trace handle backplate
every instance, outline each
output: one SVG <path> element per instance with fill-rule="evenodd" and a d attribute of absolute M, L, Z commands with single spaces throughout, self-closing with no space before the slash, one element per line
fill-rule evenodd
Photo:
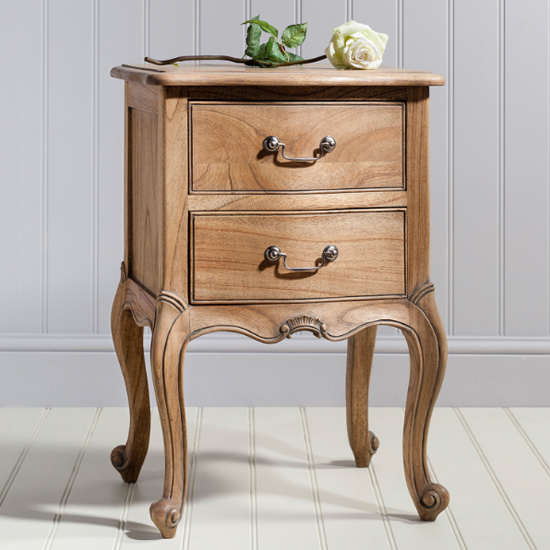
<path fill-rule="evenodd" d="M 280 141 L 276 136 L 267 136 L 263 142 L 263 149 L 270 153 L 274 153 L 278 151 L 281 146 L 282 157 L 289 161 L 300 162 L 315 162 L 323 157 L 324 153 L 329 153 L 335 150 L 336 144 L 336 140 L 331 136 L 327 136 L 323 137 L 320 143 L 320 155 L 316 157 L 306 158 L 299 158 L 287 157 L 285 154 L 285 149 L 286 145 Z"/>
<path fill-rule="evenodd" d="M 323 267 L 329 262 L 333 262 L 338 258 L 339 252 L 336 246 L 331 244 L 325 247 L 322 254 L 322 264 L 318 266 L 308 267 L 301 267 L 295 268 L 287 266 L 286 262 L 287 254 L 282 252 L 278 246 L 271 246 L 266 249 L 264 253 L 265 259 L 275 264 L 280 258 L 283 258 L 283 265 L 287 270 L 295 272 L 312 272 L 317 271 Z"/>

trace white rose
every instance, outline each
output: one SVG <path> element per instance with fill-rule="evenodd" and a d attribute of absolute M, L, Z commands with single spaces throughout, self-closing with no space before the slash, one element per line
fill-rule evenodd
<path fill-rule="evenodd" d="M 358 69 L 374 69 L 380 66 L 388 39 L 388 35 L 376 32 L 367 25 L 356 22 L 352 20 L 339 26 L 333 30 L 333 35 L 330 43 L 325 52 L 327 57 L 334 67 L 338 69 L 345 69 L 349 68 Z"/>

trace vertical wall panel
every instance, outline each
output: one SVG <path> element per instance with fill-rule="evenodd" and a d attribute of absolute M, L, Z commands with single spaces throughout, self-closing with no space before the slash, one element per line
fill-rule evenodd
<path fill-rule="evenodd" d="M 399 63 L 398 56 L 398 49 L 401 43 L 401 37 L 399 32 L 398 15 L 399 0 L 393 0 L 382 2 L 378 0 L 354 0 L 353 5 L 352 14 L 355 21 L 368 25 L 377 32 L 386 33 L 389 37 L 383 59 L 383 65 L 397 67 Z"/>
<path fill-rule="evenodd" d="M 48 79 L 48 331 L 58 333 L 82 333 L 91 331 L 92 299 L 92 68 L 92 2 L 86 2 L 86 9 L 79 3 L 68 0 L 49 0 L 48 59 L 49 74 Z"/>
<path fill-rule="evenodd" d="M 199 27 L 200 37 L 199 42 L 200 54 L 221 54 L 241 57 L 244 52 L 244 26 L 240 26 L 244 20 L 244 0 L 226 0 L 222 3 L 218 0 L 200 0 L 200 10 Z"/>
<path fill-rule="evenodd" d="M 549 184 L 548 161 L 549 150 L 548 129 L 548 77 L 549 51 L 548 0 L 532 0 L 528 5 L 523 2 L 506 2 L 505 23 L 505 219 L 505 335 L 548 336 L 548 288 L 550 275 L 548 269 L 549 247 L 548 233 L 549 213 Z"/>
<path fill-rule="evenodd" d="M 0 20 L 0 51 L 4 52 L 3 69 L 6 79 L 6 85 L 2 86 L 2 100 L 0 104 L 0 310 L 0 332 L 41 332 L 41 207 L 42 182 L 41 163 L 41 102 L 42 90 L 41 41 L 42 37 L 41 4 L 39 0 L 26 3 L 19 2 L 5 3 Z"/>
<path fill-rule="evenodd" d="M 449 332 L 447 260 L 448 246 L 447 219 L 448 159 L 449 151 L 447 110 L 449 102 L 449 86 L 453 85 L 448 70 L 448 56 L 449 52 L 448 35 L 448 17 L 447 2 L 440 0 L 409 0 L 404 5 L 403 23 L 404 33 L 404 58 L 403 63 L 406 68 L 431 71 L 441 74 L 447 78 L 446 87 L 431 87 L 430 92 L 430 175 L 431 197 L 431 278 L 435 285 L 437 303 L 445 327 Z"/>
<path fill-rule="evenodd" d="M 134 0 L 118 0 L 114 2 L 107 0 L 98 0 L 99 4 L 99 45 L 98 76 L 99 116 L 98 173 L 99 197 L 98 212 L 99 221 L 98 234 L 98 307 L 97 320 L 99 332 L 108 332 L 110 324 L 110 309 L 120 276 L 120 264 L 123 258 L 123 156 L 124 134 L 124 86 L 122 81 L 109 77 L 111 68 L 124 62 L 141 62 L 143 50 L 143 26 L 141 3 Z"/>
<path fill-rule="evenodd" d="M 347 8 L 346 10 L 347 0 L 341 0 L 324 1 L 314 0 L 301 0 L 302 6 L 301 12 L 302 18 L 302 22 L 308 22 L 309 33 L 307 38 L 302 47 L 302 55 L 305 59 L 319 56 L 323 54 L 330 41 L 333 29 L 346 21 Z"/>
<path fill-rule="evenodd" d="M 281 30 L 297 20 L 309 23 L 309 34 L 302 52 L 305 58 L 323 54 L 334 27 L 351 17 L 391 36 L 383 63 L 439 72 L 447 77 L 447 86 L 431 89 L 431 114 L 432 278 L 444 322 L 451 336 L 548 337 L 549 329 L 549 87 L 548 0 L 489 0 L 480 3 L 473 0 L 280 0 L 115 0 L 30 0 L 26 2 L 4 2 L 0 27 L 0 43 L 10 84 L 1 88 L 0 123 L 0 332 L 35 335 L 43 330 L 58 334 L 109 332 L 109 311 L 119 277 L 123 238 L 123 82 L 110 78 L 110 67 L 126 62 L 140 62 L 145 52 L 160 58 L 195 52 L 242 55 L 244 48 L 244 17 L 260 14 Z"/>
<path fill-rule="evenodd" d="M 192 55 L 194 51 L 194 0 L 155 0 L 150 3 L 149 45 L 150 49 L 149 53 L 152 58 L 163 59 L 184 55 Z"/>
<path fill-rule="evenodd" d="M 458 335 L 498 335 L 498 324 L 499 276 L 499 218 L 498 214 L 499 196 L 499 0 L 480 2 L 476 0 L 463 0 L 455 3 L 454 12 L 454 134 L 454 296 L 454 332 Z"/>

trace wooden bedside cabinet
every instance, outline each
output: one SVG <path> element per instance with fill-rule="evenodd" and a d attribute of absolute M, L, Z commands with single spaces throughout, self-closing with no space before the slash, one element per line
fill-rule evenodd
<path fill-rule="evenodd" d="M 127 483 L 136 481 L 148 448 L 150 412 L 142 339 L 145 324 L 152 328 L 151 363 L 165 446 L 165 479 L 163 497 L 151 506 L 151 517 L 164 537 L 173 537 L 182 512 L 187 476 L 185 413 L 183 399 L 183 361 L 188 342 L 211 331 L 233 331 L 266 343 L 276 343 L 303 329 L 331 341 L 348 339 L 346 390 L 348 435 L 357 466 L 367 467 L 378 446 L 378 439 L 368 430 L 368 390 L 377 324 L 401 328 L 409 344 L 412 374 L 406 404 L 403 447 L 405 473 L 410 493 L 422 520 L 434 520 L 450 501 L 446 488 L 431 481 L 425 459 L 429 421 L 444 376 L 447 354 L 445 333 L 434 300 L 434 285 L 429 281 L 428 86 L 444 84 L 443 77 L 430 73 L 382 68 L 375 71 L 338 71 L 325 65 L 265 69 L 210 65 L 160 69 L 141 66 L 116 66 L 111 75 L 125 80 L 125 253 L 121 280 L 112 309 L 112 331 L 129 398 L 131 417 L 128 442 L 112 451 L 112 462 Z"/>

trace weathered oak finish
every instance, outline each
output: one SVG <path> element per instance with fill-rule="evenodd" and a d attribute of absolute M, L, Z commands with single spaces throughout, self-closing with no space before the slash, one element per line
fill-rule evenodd
<path fill-rule="evenodd" d="M 185 414 L 183 395 L 183 365 L 188 333 L 188 314 L 178 302 L 171 297 L 160 295 L 157 304 L 156 321 L 151 348 L 151 364 L 156 398 L 162 424 L 165 453 L 165 475 L 163 495 L 161 499 L 151 505 L 150 512 L 152 520 L 165 538 L 172 538 L 179 523 L 184 502 L 187 482 L 187 448 Z"/>
<path fill-rule="evenodd" d="M 127 85 L 127 106 L 138 111 L 142 111 L 154 114 L 158 114 L 159 100 L 158 96 L 159 88 L 148 86 L 138 83 L 130 82 Z"/>
<path fill-rule="evenodd" d="M 325 213 L 276 213 L 192 215 L 192 303 L 210 302 L 311 300 L 373 296 L 405 295 L 405 211 L 383 211 L 369 210 Z M 319 265 L 324 247 L 334 244 L 339 250 L 339 257 L 316 272 L 295 273 L 285 269 L 280 261 L 275 265 L 264 259 L 264 252 L 269 246 L 276 245 L 286 254 L 288 267 L 311 267 Z"/>
<path fill-rule="evenodd" d="M 160 118 L 159 141 L 161 146 L 159 150 L 159 180 L 164 182 L 163 206 L 164 210 L 163 229 L 164 255 L 163 260 L 163 290 L 178 294 L 184 304 L 188 304 L 188 225 L 188 159 L 186 154 L 188 138 L 188 103 L 183 88 L 163 88 L 160 97 Z"/>
<path fill-rule="evenodd" d="M 368 398 L 370 378 L 374 353 L 377 329 L 377 325 L 372 325 L 352 336 L 348 340 L 346 379 L 346 406 L 348 438 L 358 467 L 368 467 L 372 456 L 376 451 L 379 445 L 379 440 L 368 428 Z"/>
<path fill-rule="evenodd" d="M 186 199 L 189 211 L 282 211 L 296 210 L 300 211 L 311 210 L 337 210 L 375 208 L 398 208 L 407 206 L 407 193 L 403 191 L 394 191 L 390 192 L 373 190 L 367 193 L 362 192 L 330 193 L 317 192 L 313 193 L 285 194 L 264 192 L 260 194 L 193 194 Z"/>
<path fill-rule="evenodd" d="M 149 431 L 149 404 L 142 343 L 142 325 L 152 327 L 152 373 L 164 437 L 165 477 L 162 498 L 151 506 L 151 517 L 164 537 L 172 537 L 182 516 L 187 480 L 187 451 L 183 382 L 184 355 L 188 342 L 204 334 L 222 330 L 243 334 L 265 343 L 276 343 L 302 330 L 331 341 L 349 339 L 346 390 L 349 441 L 358 467 L 367 467 L 379 443 L 368 427 L 368 388 L 377 325 L 395 326 L 404 332 L 411 354 L 411 377 L 406 406 L 403 457 L 408 488 L 422 520 L 434 520 L 450 501 L 446 489 L 430 480 L 426 456 L 429 421 L 444 375 L 447 354 L 445 337 L 429 279 L 428 86 L 444 83 L 438 75 L 393 69 L 370 71 L 339 71 L 317 66 L 271 70 L 207 66 L 161 69 L 116 67 L 111 74 L 126 79 L 125 216 L 125 250 L 122 278 L 114 301 L 112 318 L 113 338 L 127 387 L 131 414 L 128 442 L 113 451 L 113 463 L 126 481 L 136 481 L 147 450 Z M 291 168 L 259 151 L 264 136 L 279 132 L 291 155 L 311 155 L 323 135 L 338 130 L 337 149 L 316 164 L 296 163 Z M 264 249 L 274 244 L 287 254 L 289 267 L 314 266 L 329 243 L 340 248 L 339 259 L 314 273 L 293 273 L 263 259 Z"/>
<path fill-rule="evenodd" d="M 325 62 L 312 65 L 279 67 L 274 70 L 269 70 L 224 64 L 182 64 L 178 67 L 172 66 L 158 67 L 142 64 L 131 64 L 115 67 L 110 71 L 112 77 L 154 86 L 242 86 L 297 87 L 326 86 L 343 87 L 372 86 L 394 87 L 441 86 L 446 81 L 442 76 L 433 73 L 382 66 L 375 71 L 364 71 L 344 70 L 336 72 L 330 63 Z"/>
<path fill-rule="evenodd" d="M 130 276 L 156 295 L 162 288 L 162 268 L 163 242 L 161 233 L 163 209 L 162 197 L 163 191 L 158 176 L 158 119 L 157 115 L 131 108 L 128 115 L 130 117 L 131 139 L 130 144 L 131 166 L 129 166 L 131 177 L 131 217 Z"/>
<path fill-rule="evenodd" d="M 217 103 L 211 104 L 191 103 L 191 183 L 193 192 L 239 192 L 335 190 L 371 188 L 403 188 L 403 152 L 404 114 L 403 103 L 381 103 L 266 103 Z M 312 158 L 320 154 L 319 144 L 324 136 L 333 136 L 337 142 L 334 151 L 315 162 L 297 162 L 284 159 L 281 152 L 269 153 L 262 149 L 263 138 L 274 135 L 286 146 L 285 153 L 288 158 Z"/>
<path fill-rule="evenodd" d="M 275 101 L 279 102 L 287 99 L 294 101 L 332 101 L 336 100 L 357 101 L 374 100 L 395 101 L 405 101 L 407 97 L 407 88 L 396 86 L 355 87 L 313 86 L 247 86 L 238 86 L 209 87 L 205 86 L 197 87 L 187 87 L 186 92 L 189 100 L 213 101 Z"/>
<path fill-rule="evenodd" d="M 143 347 L 143 325 L 152 323 L 146 310 L 149 302 L 146 295 L 140 296 L 133 292 L 132 281 L 126 278 L 126 274 L 123 263 L 121 280 L 115 298 L 112 309 L 111 326 L 114 345 L 124 378 L 130 407 L 130 425 L 127 443 L 116 447 L 111 454 L 111 460 L 113 465 L 120 473 L 124 481 L 131 483 L 136 482 L 148 450 L 150 427 L 150 408 L 148 386 Z"/>
<path fill-rule="evenodd" d="M 403 445 L 403 459 L 408 488 L 421 519 L 428 521 L 434 521 L 438 514 L 448 506 L 450 496 L 446 488 L 441 485 L 431 482 L 426 455 L 429 423 L 444 377 L 447 359 L 447 349 L 445 333 L 435 303 L 432 284 L 427 284 L 411 297 L 410 318 L 409 328 L 402 330 L 408 343 L 411 361 L 411 374 L 406 404 Z"/>
<path fill-rule="evenodd" d="M 407 156 L 407 191 L 408 199 L 407 220 L 408 239 L 407 254 L 407 287 L 410 295 L 416 289 L 429 281 L 430 265 L 430 236 L 429 201 L 430 197 L 429 188 L 429 88 L 409 88 L 407 107 L 407 136 L 406 140 Z"/>

